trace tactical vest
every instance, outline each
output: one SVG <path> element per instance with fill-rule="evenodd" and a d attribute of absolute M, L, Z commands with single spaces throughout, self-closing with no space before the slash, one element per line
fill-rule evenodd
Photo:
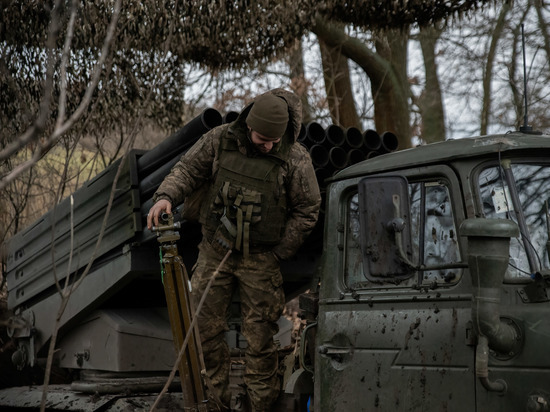
<path fill-rule="evenodd" d="M 286 152 L 278 155 L 262 155 L 255 157 L 248 157 L 240 152 L 236 140 L 223 136 L 220 141 L 219 160 L 219 168 L 214 181 L 201 211 L 201 222 L 210 242 L 227 242 L 236 250 L 241 251 L 246 258 L 253 247 L 279 244 L 284 232 L 287 204 L 284 184 L 279 174 L 280 168 L 285 162 Z"/>

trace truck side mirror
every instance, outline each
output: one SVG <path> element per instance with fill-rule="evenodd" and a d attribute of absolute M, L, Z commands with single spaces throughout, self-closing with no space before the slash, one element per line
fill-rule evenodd
<path fill-rule="evenodd" d="M 361 245 L 365 275 L 370 281 L 395 280 L 401 280 L 411 277 L 415 271 L 411 268 L 412 248 L 410 221 L 410 204 L 407 179 L 402 176 L 378 176 L 363 178 L 358 184 L 361 233 Z"/>

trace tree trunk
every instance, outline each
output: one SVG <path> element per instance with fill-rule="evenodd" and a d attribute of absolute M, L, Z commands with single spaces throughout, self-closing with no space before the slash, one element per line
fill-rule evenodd
<path fill-rule="evenodd" d="M 296 95 L 300 97 L 302 104 L 303 117 L 302 119 L 303 123 L 307 124 L 313 120 L 312 112 L 308 97 L 308 90 L 309 86 L 305 76 L 303 56 L 303 49 L 301 40 L 297 39 L 293 47 L 290 51 L 286 59 L 289 66 L 290 74 L 290 87 Z"/>
<path fill-rule="evenodd" d="M 544 41 L 544 49 L 547 56 L 547 60 L 550 60 L 550 35 L 548 32 L 548 23 L 543 14 L 544 5 L 542 0 L 534 0 L 534 6 L 537 14 L 540 31 Z"/>
<path fill-rule="evenodd" d="M 431 143 L 445 140 L 445 118 L 440 84 L 437 72 L 437 65 L 435 61 L 435 47 L 441 33 L 440 29 L 432 27 L 422 28 L 419 34 L 419 40 L 421 47 L 424 61 L 425 73 L 425 86 L 423 91 L 417 102 L 421 115 L 421 139 L 426 143 Z"/>
<path fill-rule="evenodd" d="M 491 97 L 491 92 L 492 72 L 496 54 L 497 45 L 500 38 L 505 27 L 505 21 L 506 15 L 510 9 L 510 5 L 508 2 L 504 2 L 496 24 L 492 34 L 490 46 L 487 55 L 486 63 L 483 78 L 483 96 L 480 126 L 480 134 L 485 136 L 488 132 L 488 129 L 492 98 Z"/>
<path fill-rule="evenodd" d="M 317 37 L 327 45 L 333 47 L 339 47 L 342 54 L 352 60 L 364 70 L 371 83 L 375 109 L 375 129 L 381 133 L 385 131 L 391 131 L 397 135 L 400 149 L 411 147 L 411 133 L 409 123 L 410 118 L 408 99 L 410 94 L 406 72 L 407 46 L 407 34 L 399 31 L 389 32 L 389 39 L 384 36 L 377 42 L 377 53 L 373 52 L 360 40 L 347 36 L 343 29 L 330 24 L 318 18 L 313 31 Z"/>
<path fill-rule="evenodd" d="M 521 53 L 522 52 L 521 45 L 521 26 L 518 25 L 512 32 L 513 41 L 511 41 L 512 48 L 510 61 L 508 64 L 508 76 L 512 99 L 512 103 L 515 114 L 515 129 L 518 131 L 522 124 L 523 114 L 524 109 L 522 88 L 517 86 L 522 82 L 518 80 L 523 80 L 523 75 L 518 76 L 518 62 L 522 62 Z M 520 68 L 520 73 L 524 73 L 521 70 Z"/>
<path fill-rule="evenodd" d="M 377 53 L 389 63 L 388 68 L 382 68 L 385 72 L 370 78 L 374 97 L 375 111 L 375 124 L 379 132 L 390 131 L 398 136 L 400 149 L 411 147 L 410 113 L 409 100 L 410 92 L 407 74 L 407 52 L 408 34 L 397 30 L 389 30 L 378 34 L 375 43 Z"/>
<path fill-rule="evenodd" d="M 322 61 L 323 72 L 327 96 L 332 122 L 345 128 L 352 127 L 360 128 L 359 118 L 353 97 L 347 56 L 343 56 L 339 46 L 331 46 L 319 38 Z"/>

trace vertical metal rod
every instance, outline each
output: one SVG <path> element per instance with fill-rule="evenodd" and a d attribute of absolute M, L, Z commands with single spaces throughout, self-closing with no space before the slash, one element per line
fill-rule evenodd
<path fill-rule="evenodd" d="M 528 125 L 528 109 L 527 86 L 527 77 L 526 64 L 525 43 L 524 28 L 524 24 L 521 24 L 522 40 L 523 65 L 524 88 L 524 124 L 523 131 L 526 131 L 530 129 Z"/>
<path fill-rule="evenodd" d="M 535 273 L 540 270 L 536 254 L 531 242 L 530 235 L 521 203 L 519 198 L 510 160 L 505 159 L 501 163 L 504 173 L 507 185 L 509 189 L 512 202 L 520 231 L 531 272 Z"/>
<path fill-rule="evenodd" d="M 420 182 L 420 205 L 419 228 L 419 266 L 423 266 L 425 263 L 425 246 L 424 244 L 426 236 L 425 237 L 426 211 L 426 188 L 424 182 Z M 418 274 L 417 282 L 419 286 L 422 285 L 424 276 L 424 271 L 420 270 L 419 269 Z"/>

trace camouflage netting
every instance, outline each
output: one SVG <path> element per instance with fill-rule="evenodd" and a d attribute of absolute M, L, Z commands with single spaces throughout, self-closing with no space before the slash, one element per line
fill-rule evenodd
<path fill-rule="evenodd" d="M 459 17 L 465 13 L 478 8 L 489 1 L 477 0 L 392 0 L 388 1 L 342 0 L 325 0 L 326 8 L 323 14 L 329 20 L 335 20 L 345 23 L 349 23 L 359 27 L 372 29 L 389 28 L 402 28 L 416 24 L 420 26 L 431 25 L 440 21 L 447 21 L 452 18 Z"/>
<path fill-rule="evenodd" d="M 230 2 L 224 1 L 199 1 L 186 1 L 182 11 L 183 16 L 179 29 L 183 53 L 192 60 L 214 68 L 223 68 L 228 65 L 237 67 L 255 62 L 262 63 L 293 44 L 314 23 L 316 0 L 282 0 L 275 2 L 268 0 L 250 2 L 245 0 Z"/>
<path fill-rule="evenodd" d="M 425 25 L 458 16 L 483 5 L 485 0 L 397 0 L 381 2 L 376 0 L 259 0 L 255 1 L 245 0 L 189 0 L 178 4 L 157 0 L 148 0 L 140 2 L 123 2 L 118 29 L 117 48 L 121 50 L 161 50 L 165 47 L 185 61 L 191 61 L 212 69 L 237 69 L 267 62 L 282 52 L 313 27 L 317 18 L 343 22 L 366 28 L 404 27 L 413 24 Z M 43 2 L 4 1 L 1 10 L 0 38 L 6 39 L 9 44 L 43 45 L 49 21 L 52 0 Z M 74 41 L 75 47 L 101 47 L 112 10 L 113 0 L 91 0 L 79 3 L 79 22 Z"/>

